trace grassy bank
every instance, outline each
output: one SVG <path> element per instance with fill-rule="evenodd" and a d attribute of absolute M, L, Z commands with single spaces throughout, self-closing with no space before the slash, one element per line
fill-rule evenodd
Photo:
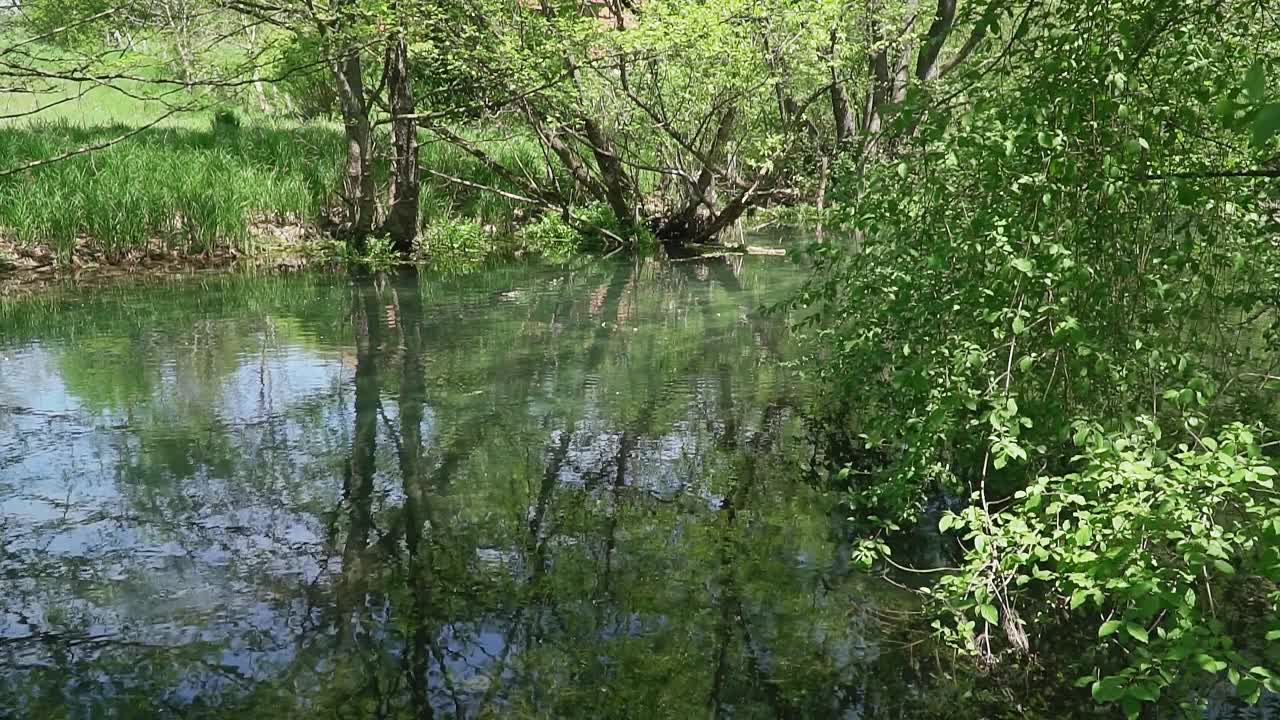
<path fill-rule="evenodd" d="M 282 227 L 313 228 L 335 203 L 344 144 L 340 128 L 326 123 L 303 124 L 258 120 L 235 126 L 216 127 L 208 114 L 186 118 L 186 122 L 149 129 L 108 148 L 0 178 L 0 237 L 19 248 L 49 247 L 63 263 L 76 252 L 90 252 L 110 261 L 151 246 L 182 253 L 206 253 L 221 249 L 252 254 L 266 229 Z M 425 240 L 455 241 L 460 237 L 481 238 L 477 233 L 451 230 L 464 219 L 492 236 L 508 232 L 514 206 L 497 195 L 444 182 L 424 172 L 421 222 Z M 80 125 L 64 113 L 60 119 L 0 127 L 0 168 L 13 167 L 119 137 L 133 128 L 126 124 Z M 502 182 L 471 157 L 452 146 L 423 137 L 422 167 L 480 184 L 501 186 Z M 535 144 L 520 138 L 487 138 L 472 132 L 491 154 L 513 165 L 532 166 L 542 160 Z M 386 168 L 378 167 L 379 182 L 385 182 Z"/>

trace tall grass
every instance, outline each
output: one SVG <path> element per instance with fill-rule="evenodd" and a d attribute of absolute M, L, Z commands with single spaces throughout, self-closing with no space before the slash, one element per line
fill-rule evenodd
<path fill-rule="evenodd" d="M 302 222 L 316 219 L 336 181 L 341 137 L 328 128 L 258 126 L 229 132 L 180 128 L 155 128 L 101 151 L 71 158 L 0 179 L 0 229 L 21 245 L 51 244 L 65 259 L 81 238 L 111 257 L 157 241 L 168 248 L 190 252 L 209 251 L 221 245 L 247 248 L 253 222 Z M 0 128 L 0 167 L 9 167 L 128 133 L 128 126 L 79 127 L 65 122 L 44 122 L 17 128 Z"/>
<path fill-rule="evenodd" d="M 173 114 L 155 127 L 107 149 L 0 178 L 0 241 L 52 247 L 65 262 L 77 247 L 117 258 L 152 243 L 188 253 L 227 247 L 252 251 L 255 223 L 318 225 L 336 203 L 345 146 L 340 125 L 322 121 L 300 123 L 244 112 L 239 127 L 216 127 L 208 111 Z M 0 92 L 0 170 L 115 138 L 162 115 L 168 106 L 152 96 L 162 91 L 168 103 L 210 104 L 232 100 L 199 90 L 163 88 L 132 80 L 121 80 L 109 85 L 87 85 L 54 80 L 28 92 Z M 516 203 L 499 195 L 445 181 L 426 171 L 421 178 L 423 237 L 440 236 L 433 229 L 449 226 L 495 226 L 482 235 L 510 232 Z M 478 185 L 518 191 L 472 156 L 423 132 L 420 143 L 421 166 Z M 515 172 L 545 172 L 545 162 L 537 143 L 528 137 L 498 135 L 500 128 L 458 128 L 454 129 Z M 168 72 L 162 59 L 128 52 L 113 60 L 132 75 L 158 77 Z M 41 62 L 56 64 L 68 59 L 59 48 L 41 46 Z M 380 187 L 386 188 L 388 168 L 381 164 L 373 169 Z M 389 138 L 380 132 L 376 139 L 384 151 Z"/>
<path fill-rule="evenodd" d="M 499 223 L 510 218 L 517 204 L 497 194 L 453 184 L 425 171 L 422 178 L 424 192 L 421 215 L 424 223 L 429 224 L 453 218 L 472 219 L 482 223 Z M 469 154 L 453 145 L 422 133 L 419 151 L 422 168 L 484 186 L 518 193 L 522 192 Z M 518 175 L 528 172 L 545 173 L 546 161 L 537 142 L 531 137 L 461 127 L 457 132 L 482 149 L 493 159 Z"/>
<path fill-rule="evenodd" d="M 65 261 L 80 243 L 114 258 L 157 241 L 166 248 L 191 253 L 226 247 L 252 251 L 254 223 L 316 225 L 335 200 L 345 148 L 340 128 L 329 124 L 253 122 L 241 127 L 214 129 L 206 115 L 203 123 L 150 129 L 111 147 L 0 179 L 0 235 L 23 245 L 51 245 Z M 63 119 L 0 128 L 0 168 L 10 167 L 123 135 L 131 129 L 126 125 L 82 126 Z M 423 225 L 462 220 L 499 226 L 511 218 L 515 204 L 497 195 L 453 184 L 424 172 L 421 218 Z M 482 185 L 513 189 L 471 156 L 453 146 L 423 136 L 421 166 Z M 487 140 L 475 132 L 466 132 L 496 158 L 513 168 L 541 166 L 542 157 L 535 142 L 523 138 Z M 374 167 L 380 184 L 386 184 L 387 167 Z"/>

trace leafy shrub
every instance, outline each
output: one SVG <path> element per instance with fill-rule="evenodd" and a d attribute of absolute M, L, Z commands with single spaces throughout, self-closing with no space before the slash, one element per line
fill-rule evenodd
<path fill-rule="evenodd" d="M 1105 435 L 1097 424 L 1078 422 L 1074 440 L 1080 447 L 1079 470 L 1060 476 L 1043 475 L 1015 494 L 1012 509 L 994 513 L 981 496 L 960 513 L 943 515 L 941 530 L 957 532 L 968 549 L 962 570 L 941 580 L 934 595 L 948 621 L 936 624 L 957 647 L 979 653 L 991 653 L 1003 635 L 1016 644 L 1024 622 L 1043 627 L 1068 623 L 1100 641 L 1089 657 L 1095 671 L 1079 679 L 1099 702 L 1119 704 L 1127 717 L 1136 717 L 1141 706 L 1167 693 L 1176 699 L 1226 678 L 1247 703 L 1256 703 L 1262 688 L 1280 692 L 1280 675 L 1265 667 L 1280 657 L 1280 501 L 1275 485 L 1276 470 L 1261 453 L 1252 431 L 1237 423 L 1214 434 L 1205 433 L 1168 448 L 1156 423 L 1142 418 L 1132 431 Z M 1213 596 L 1234 584 L 1251 589 L 1257 612 L 1228 622 Z"/>
<path fill-rule="evenodd" d="M 529 252 L 535 253 L 554 261 L 564 260 L 578 249 L 582 241 L 582 235 L 557 213 L 545 213 L 519 230 L 517 238 L 522 248 Z"/>
<path fill-rule="evenodd" d="M 1037 16 L 1024 54 L 966 86 L 963 110 L 934 105 L 928 93 L 908 94 L 892 122 L 912 130 L 864 156 L 847 156 L 833 172 L 833 214 L 853 232 L 853 241 L 814 244 L 812 279 L 791 304 L 810 343 L 807 368 L 826 382 L 817 410 L 832 440 L 819 456 L 825 476 L 844 480 L 861 562 L 887 561 L 896 536 L 923 520 L 929 500 L 948 495 L 970 500 L 969 508 L 943 519 L 943 530 L 958 529 L 962 570 L 930 588 L 941 634 L 990 664 L 1007 652 L 1044 655 L 1066 647 L 1056 667 L 1084 680 L 1098 703 L 1117 703 L 1132 717 L 1146 701 L 1170 706 L 1207 698 L 1210 683 L 1223 675 L 1249 700 L 1280 665 L 1280 655 L 1257 638 L 1280 638 L 1276 626 L 1263 626 L 1276 612 L 1280 505 L 1251 432 L 1230 422 L 1245 418 L 1253 428 L 1277 424 L 1274 384 L 1280 256 L 1274 233 L 1274 187 L 1234 168 L 1267 168 L 1274 151 L 1269 125 L 1250 148 L 1212 107 L 1223 96 L 1248 98 L 1250 113 L 1270 107 L 1249 48 L 1219 41 L 1224 15 L 1198 11 L 1179 16 L 1178 30 L 1148 38 L 1145 4 L 1124 0 L 1100 5 L 1064 4 Z M 1257 601 L 1250 621 L 1232 625 L 1218 603 L 1237 590 Z M 1245 38 L 1253 20 L 1231 16 L 1232 31 Z M 1246 77 L 1243 90 L 1222 79 Z"/>
<path fill-rule="evenodd" d="M 615 245 L 619 238 L 640 245 L 652 244 L 654 240 L 652 234 L 646 227 L 622 227 L 612 212 L 605 203 L 596 202 L 571 209 L 572 223 L 559 214 L 548 211 L 519 230 L 517 238 L 522 248 L 557 262 L 563 261 L 582 248 Z"/>
<path fill-rule="evenodd" d="M 437 219 L 424 228 L 414 249 L 415 260 L 444 268 L 453 268 L 480 263 L 492 255 L 495 250 L 495 244 L 490 232 L 477 221 L 446 217 Z"/>
<path fill-rule="evenodd" d="M 359 264 L 375 272 L 383 272 L 391 270 L 401 263 L 401 258 L 394 245 L 393 241 L 387 236 L 368 238 L 358 258 Z"/>
<path fill-rule="evenodd" d="M 212 120 L 212 128 L 215 135 L 220 135 L 229 133 L 233 133 L 239 130 L 241 126 L 241 120 L 237 111 L 231 108 L 220 108 L 214 112 Z"/>
<path fill-rule="evenodd" d="M 651 231 L 646 227 L 639 225 L 621 225 L 615 215 L 605 202 L 594 202 L 583 206 L 572 208 L 572 215 L 582 229 L 581 234 L 586 244 L 603 245 L 607 246 L 616 243 L 616 237 L 629 241 L 639 246 L 651 245 L 655 241 Z"/>
<path fill-rule="evenodd" d="M 293 115 L 302 121 L 331 116 L 337 109 L 337 100 L 333 85 L 323 63 L 317 62 L 324 57 L 323 42 L 316 34 L 293 34 L 287 43 L 282 46 L 275 59 L 277 73 L 283 78 L 274 85 L 281 90 Z"/>

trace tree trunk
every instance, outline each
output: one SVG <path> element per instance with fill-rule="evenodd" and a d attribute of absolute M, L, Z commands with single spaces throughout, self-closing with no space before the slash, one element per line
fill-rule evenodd
<path fill-rule="evenodd" d="M 586 119 L 584 124 L 587 137 L 592 147 L 592 151 L 603 182 L 606 199 L 616 219 L 621 227 L 629 227 L 634 223 L 636 209 L 631 200 L 630 184 L 620 161 L 617 156 L 614 144 L 598 123 L 591 119 Z"/>
<path fill-rule="evenodd" d="M 523 109 L 541 143 L 557 157 L 570 173 L 577 185 L 592 198 L 604 199 L 606 195 L 605 189 L 590 172 L 574 150 L 560 135 L 560 131 L 545 120 L 542 115 L 533 109 L 528 103 L 523 103 Z M 563 202 L 567 202 L 568 198 L 560 198 Z"/>
<path fill-rule="evenodd" d="M 893 80 L 891 72 L 887 47 L 874 52 L 870 59 L 872 82 L 868 94 L 867 110 L 864 119 L 864 130 L 870 135 L 878 133 L 882 125 L 882 109 L 891 99 L 893 88 Z"/>
<path fill-rule="evenodd" d="M 348 47 L 334 63 L 335 85 L 342 114 L 347 147 L 343 187 L 343 201 L 346 215 L 341 222 L 341 230 L 360 247 L 372 231 L 376 206 L 376 188 L 371 170 L 372 138 L 368 107 L 364 92 L 361 61 L 358 50 Z"/>
<path fill-rule="evenodd" d="M 404 254 L 411 253 L 417 233 L 420 198 L 419 187 L 417 121 L 408 117 L 414 113 L 412 78 L 409 72 L 408 47 L 403 35 L 389 42 L 387 49 L 387 82 L 392 118 L 393 147 L 391 199 L 382 230 L 391 239 L 396 250 Z"/>
<path fill-rule="evenodd" d="M 936 77 L 939 69 L 938 61 L 954 24 L 957 4 L 956 0 L 938 0 L 935 17 L 927 32 L 925 39 L 918 56 L 916 66 L 916 78 L 922 81 L 930 81 Z"/>
<path fill-rule="evenodd" d="M 266 92 L 264 83 L 261 77 L 260 63 L 255 61 L 251 71 L 251 80 L 261 109 L 264 114 L 270 115 L 273 111 Z M 256 26 L 250 23 L 248 17 L 244 17 L 241 22 L 248 41 L 250 57 L 259 58 L 259 51 Z"/>
<path fill-rule="evenodd" d="M 844 145 L 854 138 L 856 134 L 856 123 L 850 99 L 845 84 L 835 78 L 835 70 L 833 67 L 833 80 L 830 90 L 833 114 L 835 122 L 835 128 L 837 145 Z"/>
<path fill-rule="evenodd" d="M 706 223 L 715 213 L 716 192 L 714 183 L 716 170 L 710 164 L 720 163 L 737 119 L 737 105 L 730 105 L 721 116 L 711 146 L 704 154 L 706 161 L 696 181 L 691 184 L 686 183 L 686 205 L 680 212 L 675 214 L 660 227 L 657 234 L 664 239 L 674 239 L 683 237 L 697 232 L 697 228 Z"/>

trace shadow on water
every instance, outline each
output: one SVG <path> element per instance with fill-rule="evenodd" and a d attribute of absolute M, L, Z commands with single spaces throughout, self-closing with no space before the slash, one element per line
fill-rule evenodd
<path fill-rule="evenodd" d="M 569 271 L 517 266 L 457 279 L 412 275 L 353 283 L 308 276 L 129 286 L 99 296 L 71 297 L 54 312 L 1 319 L 0 428 L 0 709 L 20 717 L 846 717 L 896 717 L 917 691 L 919 671 L 884 620 L 904 607 L 896 591 L 867 579 L 835 571 L 831 499 L 794 479 L 806 450 L 799 408 L 805 391 L 781 366 L 791 350 L 781 321 L 755 312 L 793 287 L 800 271 L 776 259 L 734 259 L 670 265 L 651 260 L 602 263 Z"/>

